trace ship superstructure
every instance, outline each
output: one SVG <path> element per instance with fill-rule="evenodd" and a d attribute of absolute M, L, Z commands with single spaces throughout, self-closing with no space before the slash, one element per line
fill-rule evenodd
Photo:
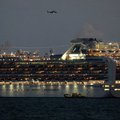
<path fill-rule="evenodd" d="M 98 56 L 96 57 L 100 56 L 103 56 L 110 57 L 114 59 L 118 59 L 119 61 L 120 57 L 120 50 L 119 45 L 120 47 L 119 43 L 116 42 L 112 43 L 111 42 L 109 43 L 104 42 L 100 40 L 98 40 L 95 38 L 78 38 L 76 39 L 71 41 L 71 45 L 72 44 L 70 49 L 69 49 L 63 54 L 62 59 L 66 60 L 67 59 L 71 60 L 74 59 L 84 59 L 86 55 L 87 56 Z"/>

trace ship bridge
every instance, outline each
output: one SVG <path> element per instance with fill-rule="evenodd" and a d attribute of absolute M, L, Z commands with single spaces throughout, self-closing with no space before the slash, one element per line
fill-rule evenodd
<path fill-rule="evenodd" d="M 70 49 L 69 49 L 63 54 L 62 59 L 65 60 L 81 59 L 85 59 L 85 57 L 88 51 L 88 49 L 96 49 L 97 42 L 98 43 L 103 42 L 99 40 L 98 40 L 95 38 L 78 38 L 71 41 L 71 43 L 72 45 Z"/>
<path fill-rule="evenodd" d="M 117 42 L 109 43 L 104 42 L 100 40 L 98 40 L 95 38 L 78 38 L 73 40 L 72 39 L 71 44 L 72 44 L 70 48 L 63 54 L 62 59 L 65 60 L 81 59 L 85 59 L 87 55 L 90 56 L 108 56 L 112 57 L 116 56 L 120 56 L 119 51 L 120 51 L 119 44 Z"/>

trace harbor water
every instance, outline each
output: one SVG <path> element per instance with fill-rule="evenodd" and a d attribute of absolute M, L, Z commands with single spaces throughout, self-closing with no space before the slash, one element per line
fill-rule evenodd
<path fill-rule="evenodd" d="M 44 120 L 95 120 L 119 120 L 120 118 L 120 98 L 100 98 L 100 97 L 104 96 L 107 92 L 105 92 L 103 88 L 99 86 L 94 87 L 96 86 L 75 85 L 77 84 L 69 85 L 33 85 L 11 84 L 9 85 L 0 85 L 0 97 L 1 95 L 0 102 L 0 120 L 39 120 L 37 119 Z M 94 97 L 92 98 L 64 98 L 64 93 L 81 93 L 86 96 L 90 97 Z"/>
<path fill-rule="evenodd" d="M 74 98 L 70 99 L 66 98 L 59 97 L 61 98 L 55 97 L 38 97 L 22 98 L 24 97 L 16 98 L 12 97 L 6 98 L 7 97 L 3 98 L 0 98 L 0 120 L 44 120 L 88 120 L 120 120 L 120 99 L 113 98 L 101 99 L 93 99 L 87 98 L 89 99 L 83 99 Z"/>
<path fill-rule="evenodd" d="M 101 86 L 93 86 L 79 85 L 75 84 L 71 85 L 29 85 L 19 84 L 21 85 L 17 84 L 12 84 L 8 85 L 0 85 L 0 96 L 3 97 L 63 97 L 65 93 L 71 94 L 74 93 L 80 93 L 85 96 L 90 97 L 102 97 L 106 94 L 107 94 L 108 91 L 104 91 L 103 87 Z"/>

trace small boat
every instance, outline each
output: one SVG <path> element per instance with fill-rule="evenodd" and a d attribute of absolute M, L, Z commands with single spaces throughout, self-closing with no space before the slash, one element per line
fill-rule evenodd
<path fill-rule="evenodd" d="M 85 98 L 85 96 L 79 93 L 73 93 L 71 94 L 64 94 L 64 97 L 67 98 Z"/>

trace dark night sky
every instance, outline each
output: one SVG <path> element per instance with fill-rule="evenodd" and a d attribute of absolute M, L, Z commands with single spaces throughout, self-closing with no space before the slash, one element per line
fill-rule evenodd
<path fill-rule="evenodd" d="M 77 37 L 96 37 L 104 40 L 111 41 L 120 41 L 120 0 L 0 0 L 0 44 L 4 42 L 5 41 L 10 41 L 12 45 L 16 47 L 19 46 L 46 47 L 50 47 L 50 48 L 55 46 L 59 48 L 59 45 L 60 46 L 69 44 L 69 41 Z M 59 13 L 55 14 L 49 14 L 48 15 L 47 10 L 55 10 Z"/>

